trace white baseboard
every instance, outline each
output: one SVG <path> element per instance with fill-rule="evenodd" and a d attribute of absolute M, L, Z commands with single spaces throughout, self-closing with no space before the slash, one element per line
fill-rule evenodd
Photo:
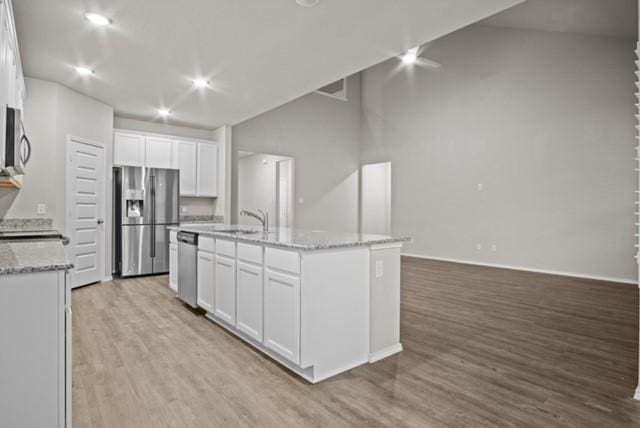
<path fill-rule="evenodd" d="M 634 398 L 635 400 L 639 400 L 640 402 L 640 386 L 639 384 L 635 391 Z"/>
<path fill-rule="evenodd" d="M 628 278 L 610 277 L 591 275 L 582 274 L 570 272 L 558 271 L 508 265 L 490 263 L 473 261 L 448 258 L 437 257 L 426 255 L 407 253 L 402 253 L 403 256 L 457 263 L 479 266 L 525 271 L 539 273 L 556 275 L 588 279 L 620 283 L 640 285 L 637 280 Z"/>
<path fill-rule="evenodd" d="M 113 280 L 113 276 L 109 275 L 111 276 L 107 276 L 102 280 L 100 281 L 102 282 L 106 282 L 111 281 Z"/>
<path fill-rule="evenodd" d="M 370 354 L 368 360 L 370 364 L 388 357 L 394 354 L 401 352 L 403 348 L 401 343 L 398 343 L 391 346 L 375 352 Z"/>

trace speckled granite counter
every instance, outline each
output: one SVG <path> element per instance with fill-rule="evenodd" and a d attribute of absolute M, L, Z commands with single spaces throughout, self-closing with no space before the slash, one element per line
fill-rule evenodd
<path fill-rule="evenodd" d="M 46 240 L 48 241 L 26 242 L 20 242 L 0 243 L 0 275 L 2 275 L 72 269 L 73 265 L 68 260 L 62 243 L 58 240 Z"/>
<path fill-rule="evenodd" d="M 208 225 L 193 225 L 168 228 L 171 230 L 191 232 L 206 236 L 213 236 L 242 242 L 266 245 L 308 251 L 335 248 L 342 248 L 378 245 L 407 242 L 412 239 L 404 237 L 398 238 L 389 236 L 379 235 L 322 231 L 283 228 L 275 229 L 265 234 L 261 231 L 261 227 L 241 225 Z M 253 230 L 257 232 L 253 234 L 237 234 L 221 232 L 231 229 Z"/>
<path fill-rule="evenodd" d="M 215 224 L 224 223 L 224 216 L 216 215 L 180 215 L 180 224 Z"/>

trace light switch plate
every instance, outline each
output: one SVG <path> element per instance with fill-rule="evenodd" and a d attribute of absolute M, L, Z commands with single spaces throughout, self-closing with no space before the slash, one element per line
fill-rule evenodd
<path fill-rule="evenodd" d="M 375 266 L 375 274 L 376 278 L 381 278 L 383 275 L 383 261 L 379 260 L 377 260 Z"/>

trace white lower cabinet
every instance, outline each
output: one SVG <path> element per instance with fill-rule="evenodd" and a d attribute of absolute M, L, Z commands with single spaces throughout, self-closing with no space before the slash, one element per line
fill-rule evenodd
<path fill-rule="evenodd" d="M 295 276 L 287 275 L 265 268 L 264 315 L 264 345 L 295 364 L 300 364 L 300 278 Z"/>
<path fill-rule="evenodd" d="M 169 272 L 170 270 L 169 277 L 169 286 L 173 291 L 177 292 L 178 282 L 178 244 L 172 242 L 169 247 L 169 259 L 170 267 Z"/>
<path fill-rule="evenodd" d="M 215 264 L 214 275 L 215 279 L 214 296 L 214 315 L 232 325 L 236 324 L 236 262 L 233 258 L 217 254 L 215 256 Z"/>
<path fill-rule="evenodd" d="M 197 305 L 209 312 L 213 312 L 214 286 L 214 269 L 215 259 L 214 255 L 205 251 L 198 251 L 197 262 Z"/>
<path fill-rule="evenodd" d="M 256 340 L 262 343 L 263 335 L 263 266 L 237 261 L 237 319 L 236 328 Z"/>
<path fill-rule="evenodd" d="M 71 299 L 65 271 L 48 271 L 0 276 L 0 427 L 35 427 L 56 428 L 71 427 L 71 352 Z M 25 303 L 29 305 L 27 311 L 24 307 Z"/>

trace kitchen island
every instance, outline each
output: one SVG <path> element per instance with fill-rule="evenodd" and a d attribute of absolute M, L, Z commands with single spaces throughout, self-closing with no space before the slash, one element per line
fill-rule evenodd
<path fill-rule="evenodd" d="M 315 383 L 365 363 L 379 360 L 401 351 L 400 334 L 400 249 L 409 238 L 393 238 L 387 236 L 290 229 L 279 229 L 269 232 L 238 225 L 197 225 L 171 228 L 170 284 L 180 290 L 180 279 L 177 275 L 179 252 L 177 232 L 197 233 L 197 305 L 207 311 L 206 316 L 310 382 Z"/>

